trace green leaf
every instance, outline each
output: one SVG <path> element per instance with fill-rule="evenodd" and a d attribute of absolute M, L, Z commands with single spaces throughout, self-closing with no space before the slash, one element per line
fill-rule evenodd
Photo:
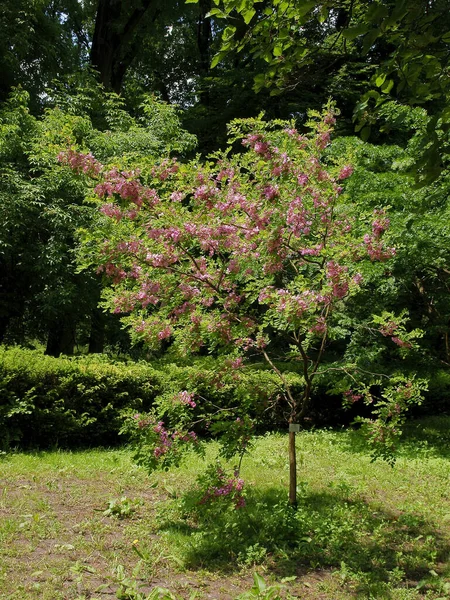
<path fill-rule="evenodd" d="M 385 81 L 385 82 L 381 87 L 381 91 L 384 93 L 389 93 L 392 89 L 394 85 L 394 81 L 391 79 L 389 79 Z"/>
<path fill-rule="evenodd" d="M 276 45 L 273 50 L 273 55 L 276 57 L 282 56 L 283 50 L 283 46 L 279 45 Z"/>
<path fill-rule="evenodd" d="M 226 15 L 221 9 L 217 8 L 213 8 L 207 13 L 206 17 L 216 16 L 220 18 L 226 18 Z"/>
<path fill-rule="evenodd" d="M 376 77 L 375 83 L 377 87 L 382 87 L 386 79 L 386 75 L 384 72 Z"/>
<path fill-rule="evenodd" d="M 361 139 L 365 142 L 369 139 L 371 131 L 371 127 L 370 126 L 366 126 L 362 128 L 360 134 Z"/>
<path fill-rule="evenodd" d="M 259 593 L 263 593 L 267 586 L 263 578 L 255 572 L 253 576 L 254 580 L 254 584 L 255 590 Z"/>
<path fill-rule="evenodd" d="M 371 30 L 365 35 L 362 50 L 363 54 L 366 54 L 370 49 L 375 41 L 381 34 L 382 33 L 380 29 L 376 28 Z"/>
<path fill-rule="evenodd" d="M 222 35 L 222 37 L 223 41 L 227 41 L 232 39 L 233 38 L 236 31 L 236 27 L 232 26 L 227 26 L 224 31 Z"/>
<path fill-rule="evenodd" d="M 368 8 L 367 13 L 367 20 L 371 22 L 376 22 L 383 18 L 385 18 L 388 14 L 388 10 L 386 6 L 378 4 L 374 4 Z"/>
<path fill-rule="evenodd" d="M 329 10 L 327 7 L 323 6 L 322 7 L 319 14 L 319 21 L 320 23 L 324 23 L 327 19 L 329 15 Z"/>
<path fill-rule="evenodd" d="M 256 13 L 256 12 L 257 11 L 252 8 L 243 12 L 242 14 L 245 24 L 247 24 L 248 25 Z"/>
<path fill-rule="evenodd" d="M 296 11 L 299 16 L 303 16 L 310 12 L 312 9 L 316 7 L 317 2 L 313 1 L 308 1 L 310 2 L 303 2 L 296 10 Z"/>
<path fill-rule="evenodd" d="M 359 25 L 347 29 L 343 32 L 343 36 L 348 40 L 352 40 L 368 32 L 369 26 L 366 24 L 359 24 Z"/>
<path fill-rule="evenodd" d="M 220 51 L 214 56 L 211 62 L 210 68 L 213 68 L 218 65 L 217 64 L 223 60 L 223 59 L 227 54 L 227 52 L 225 51 Z"/>

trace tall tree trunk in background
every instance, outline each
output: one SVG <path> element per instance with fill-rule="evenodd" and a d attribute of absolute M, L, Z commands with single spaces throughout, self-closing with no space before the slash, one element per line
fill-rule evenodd
<path fill-rule="evenodd" d="M 200 71 L 202 75 L 206 75 L 209 71 L 211 59 L 210 52 L 210 47 L 212 38 L 211 21 L 210 17 L 206 16 L 211 9 L 211 0 L 199 0 L 199 4 L 200 12 L 197 24 L 197 42 L 200 58 Z"/>
<path fill-rule="evenodd" d="M 45 349 L 45 354 L 49 356 L 58 357 L 62 354 L 69 355 L 73 355 L 75 344 L 75 329 L 74 324 L 70 319 L 61 317 L 49 326 L 46 350 Z"/>
<path fill-rule="evenodd" d="M 3 343 L 8 327 L 10 320 L 10 316 L 8 315 L 2 316 L 4 315 L 0 316 L 0 344 Z"/>
<path fill-rule="evenodd" d="M 97 307 L 92 310 L 91 317 L 91 326 L 89 340 L 88 353 L 102 353 L 104 349 L 105 333 L 105 315 L 101 308 Z"/>
<path fill-rule="evenodd" d="M 99 0 L 90 55 L 91 64 L 99 73 L 100 82 L 108 89 L 120 93 L 125 74 L 133 59 L 138 48 L 137 44 L 133 43 L 135 35 L 142 23 L 143 19 L 151 5 L 159 4 L 159 0 L 143 0 L 137 2 L 118 0 Z"/>
<path fill-rule="evenodd" d="M 211 56 L 210 47 L 212 39 L 211 20 L 207 15 L 211 9 L 212 0 L 199 0 L 199 14 L 197 24 L 197 45 L 199 53 L 199 57 L 198 70 L 200 75 L 203 80 L 199 93 L 200 99 L 200 104 L 204 106 L 209 106 L 211 102 L 210 93 L 210 84 L 204 79 L 208 76 L 210 69 Z"/>

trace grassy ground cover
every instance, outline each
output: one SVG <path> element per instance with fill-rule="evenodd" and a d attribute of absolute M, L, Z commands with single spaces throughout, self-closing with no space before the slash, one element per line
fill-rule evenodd
<path fill-rule="evenodd" d="M 407 430 L 396 466 L 371 462 L 357 434 L 351 432 L 317 431 L 299 434 L 297 443 L 300 460 L 299 506 L 295 512 L 287 506 L 287 435 L 273 434 L 259 438 L 251 456 L 244 461 L 243 476 L 246 481 L 247 506 L 239 510 L 186 511 L 190 488 L 203 465 L 198 457 L 189 457 L 183 467 L 149 477 L 132 463 L 128 449 L 5 455 L 0 461 L 0 599 L 14 600 L 103 599 L 117 597 L 140 600 L 158 586 L 169 588 L 176 598 L 200 598 L 275 597 L 274 585 L 282 583 L 281 597 L 339 599 L 356 598 L 428 599 L 450 598 L 450 417 L 415 421 Z M 263 577 L 268 587 L 265 596 L 250 592 L 255 571 Z M 214 458 L 215 445 L 211 443 L 206 451 L 209 458 Z"/>

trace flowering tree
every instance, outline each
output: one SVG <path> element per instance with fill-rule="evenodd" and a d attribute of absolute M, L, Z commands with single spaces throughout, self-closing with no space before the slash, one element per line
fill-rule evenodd
<path fill-rule="evenodd" d="M 310 135 L 301 135 L 289 122 L 264 122 L 260 119 L 234 122 L 230 128 L 232 143 L 241 138 L 243 153 L 222 153 L 201 166 L 198 161 L 185 164 L 172 160 L 147 168 L 126 171 L 102 166 L 91 156 L 68 153 L 60 159 L 95 179 L 94 198 L 100 205 L 99 229 L 86 242 L 86 254 L 112 282 L 106 302 L 115 313 L 123 313 L 134 337 L 157 349 L 162 343 L 183 353 L 197 352 L 203 347 L 227 352 L 229 369 L 237 371 L 259 354 L 279 379 L 288 410 L 290 471 L 290 503 L 296 503 L 295 432 L 307 414 L 313 381 L 321 363 L 328 341 L 333 339 L 336 320 L 361 284 L 360 264 L 388 260 L 396 252 L 382 240 L 390 222 L 382 206 L 368 219 L 343 199 L 343 184 L 352 173 L 350 164 L 327 164 L 325 151 L 336 119 L 330 106 L 323 114 L 311 114 Z M 170 441 L 161 423 L 154 422 L 151 436 L 164 434 L 165 443 L 156 447 L 151 460 L 165 457 L 173 442 L 188 439 L 184 433 Z M 279 358 L 293 364 L 301 377 L 302 392 L 295 392 Z"/>

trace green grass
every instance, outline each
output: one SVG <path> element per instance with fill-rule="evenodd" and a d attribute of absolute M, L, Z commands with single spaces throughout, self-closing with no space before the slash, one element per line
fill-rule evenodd
<path fill-rule="evenodd" d="M 149 477 L 132 463 L 128 450 L 11 454 L 0 460 L 0 599 L 32 599 L 56 600 L 112 598 L 122 589 L 122 598 L 143 598 L 159 585 L 170 589 L 178 598 L 190 598 L 195 591 L 198 598 L 234 599 L 251 588 L 255 571 L 263 576 L 268 585 L 287 580 L 284 596 L 315 599 L 386 598 L 396 600 L 449 598 L 450 594 L 450 417 L 417 421 L 408 426 L 395 468 L 380 462 L 372 464 L 357 434 L 351 432 L 317 431 L 297 435 L 299 465 L 298 510 L 287 507 L 288 464 L 285 435 L 274 434 L 259 438 L 252 455 L 243 462 L 243 476 L 246 481 L 247 506 L 237 511 L 218 507 L 193 513 L 186 510 L 186 500 L 198 474 L 207 464 L 196 456 L 190 456 L 181 468 Z M 213 459 L 216 447 L 209 443 L 206 459 Z"/>

